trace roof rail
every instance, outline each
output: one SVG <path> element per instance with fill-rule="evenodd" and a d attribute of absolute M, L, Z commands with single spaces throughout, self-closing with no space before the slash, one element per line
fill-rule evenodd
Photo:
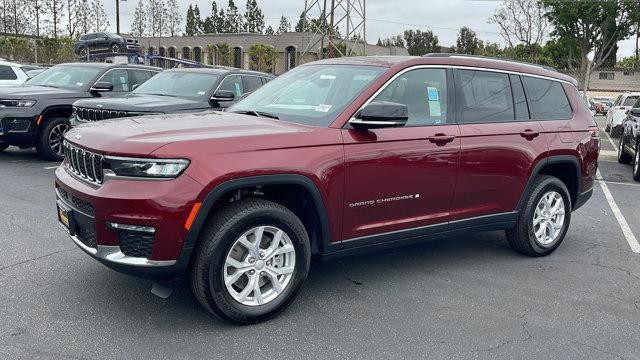
<path fill-rule="evenodd" d="M 421 56 L 424 57 L 454 57 L 469 58 L 473 58 L 493 60 L 508 62 L 538 67 L 547 70 L 551 71 L 558 72 L 558 70 L 552 67 L 544 65 L 515 60 L 495 57 L 482 56 L 478 55 L 474 55 L 451 53 L 431 53 Z"/>

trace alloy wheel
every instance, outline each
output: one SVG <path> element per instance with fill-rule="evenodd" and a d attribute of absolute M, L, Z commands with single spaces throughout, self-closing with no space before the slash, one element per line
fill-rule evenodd
<path fill-rule="evenodd" d="M 54 126 L 49 134 L 48 139 L 49 145 L 52 152 L 59 156 L 63 156 L 64 154 L 63 149 L 63 145 L 64 135 L 69 129 L 69 125 L 64 123 Z"/>
<path fill-rule="evenodd" d="M 295 267 L 295 248 L 291 240 L 284 231 L 274 226 L 260 226 L 251 229 L 240 236 L 233 244 L 226 257 L 223 272 L 224 282 L 227 290 L 234 299 L 243 305 L 251 306 L 264 305 L 274 300 L 284 291 L 291 281 Z"/>
<path fill-rule="evenodd" d="M 640 166 L 640 150 L 637 145 L 636 147 L 634 164 L 633 167 L 634 165 L 633 171 L 634 169 L 634 174 L 638 174 L 638 169 Z"/>
<path fill-rule="evenodd" d="M 557 191 L 547 191 L 541 198 L 536 206 L 533 218 L 533 229 L 536 240 L 540 245 L 547 246 L 553 243 L 558 237 L 563 227 L 565 218 L 565 207 L 563 198 Z"/>

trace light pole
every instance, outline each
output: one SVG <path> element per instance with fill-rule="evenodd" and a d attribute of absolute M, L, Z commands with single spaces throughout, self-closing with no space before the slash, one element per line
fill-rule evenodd
<path fill-rule="evenodd" d="M 115 0 L 115 4 L 116 22 L 116 32 L 119 36 L 120 34 L 120 0 Z"/>

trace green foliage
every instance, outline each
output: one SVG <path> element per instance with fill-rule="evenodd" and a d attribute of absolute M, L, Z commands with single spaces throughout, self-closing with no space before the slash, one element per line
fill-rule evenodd
<path fill-rule="evenodd" d="M 404 39 L 406 42 L 406 46 L 410 55 L 419 56 L 424 55 L 428 53 L 436 53 L 440 52 L 440 48 L 438 44 L 439 40 L 437 36 L 434 35 L 432 31 L 428 30 L 427 31 L 415 30 L 408 30 L 404 32 Z"/>
<path fill-rule="evenodd" d="M 230 33 L 238 33 L 242 32 L 245 27 L 244 25 L 243 16 L 239 13 L 238 9 L 233 0 L 229 0 L 227 8 L 227 14 L 222 33 L 223 32 Z"/>
<path fill-rule="evenodd" d="M 287 19 L 284 15 L 282 15 L 280 21 L 279 26 L 277 30 L 278 35 L 279 34 L 283 33 L 290 32 L 291 28 L 291 25 Z"/>
<path fill-rule="evenodd" d="M 637 56 L 629 56 L 624 58 L 617 62 L 616 67 L 622 69 L 624 69 L 635 70 L 640 68 L 638 58 L 635 57 Z"/>
<path fill-rule="evenodd" d="M 275 31 L 270 24 L 266 29 L 265 32 L 266 35 L 275 35 Z"/>
<path fill-rule="evenodd" d="M 74 48 L 74 40 L 68 37 L 60 37 L 56 38 L 50 37 L 44 37 L 35 41 L 31 41 L 25 38 L 11 37 L 0 37 L 0 57 L 13 61 L 27 63 L 43 63 L 54 64 L 72 61 L 75 59 Z"/>
<path fill-rule="evenodd" d="M 475 32 L 467 27 L 462 27 L 459 32 L 456 43 L 456 52 L 461 54 L 476 55 L 478 54 L 479 46 L 479 41 Z"/>
<path fill-rule="evenodd" d="M 387 38 L 383 40 L 378 39 L 379 46 L 392 47 L 392 46 L 401 47 L 406 47 L 405 40 L 402 35 L 397 35 L 390 38 Z"/>
<path fill-rule="evenodd" d="M 278 58 L 278 54 L 276 50 L 271 46 L 262 44 L 253 44 L 249 49 L 250 64 L 252 69 L 259 71 L 266 72 L 272 72 L 274 68 Z"/>
<path fill-rule="evenodd" d="M 215 53 L 215 65 L 228 66 L 233 66 L 233 48 L 229 44 L 225 43 L 222 43 L 214 45 L 212 44 L 206 46 L 210 54 Z M 214 63 L 213 59 L 210 58 L 212 64 Z"/>
<path fill-rule="evenodd" d="M 246 7 L 246 11 L 244 15 L 244 28 L 247 32 L 252 33 L 263 33 L 264 27 L 265 27 L 264 16 L 256 1 L 257 0 L 247 0 Z"/>

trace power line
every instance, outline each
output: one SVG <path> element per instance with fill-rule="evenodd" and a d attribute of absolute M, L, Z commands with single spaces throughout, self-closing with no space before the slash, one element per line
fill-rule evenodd
<path fill-rule="evenodd" d="M 367 20 L 393 24 L 411 26 L 433 29 L 443 30 L 458 31 L 461 29 L 455 28 L 441 27 L 421 24 L 417 24 L 400 22 L 389 20 L 377 19 L 368 17 Z M 496 35 L 500 35 L 500 33 L 498 32 L 484 31 L 478 31 L 474 30 L 474 32 L 479 33 L 489 34 Z"/>

